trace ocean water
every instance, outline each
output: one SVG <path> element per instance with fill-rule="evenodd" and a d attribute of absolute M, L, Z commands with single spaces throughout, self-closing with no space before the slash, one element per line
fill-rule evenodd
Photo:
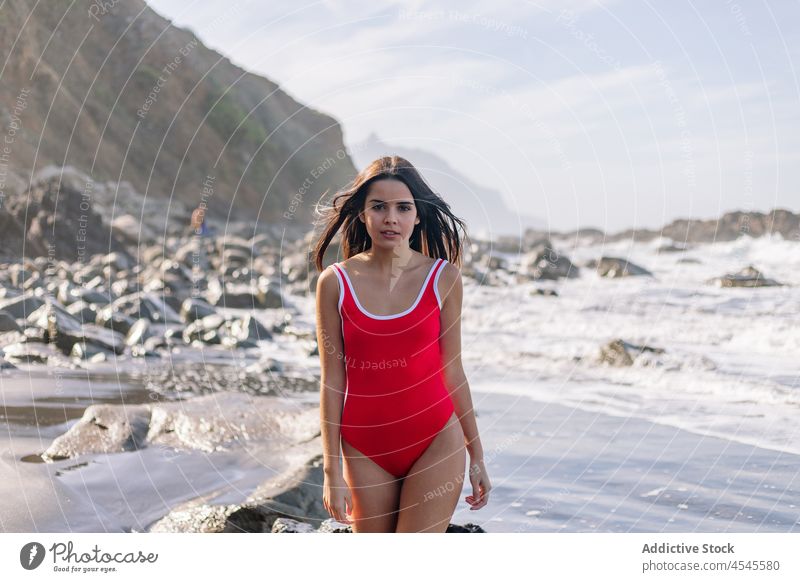
<path fill-rule="evenodd" d="M 800 453 L 800 243 L 767 237 L 701 245 L 685 252 L 659 254 L 656 249 L 666 241 L 598 246 L 586 245 L 561 250 L 575 262 L 606 256 L 622 257 L 651 271 L 655 277 L 601 278 L 593 270 L 582 269 L 580 278 L 555 282 L 516 284 L 495 288 L 465 283 L 462 331 L 462 355 L 469 379 L 498 393 L 522 394 L 538 401 L 559 403 L 582 409 L 645 419 L 656 423 L 778 451 Z M 662 354 L 643 353 L 630 367 L 613 367 L 597 363 L 599 348 L 615 339 L 665 350 Z M 756 288 L 722 288 L 706 283 L 710 279 L 751 265 L 787 286 Z M 556 289 L 559 297 L 530 295 L 534 286 Z M 679 263 L 680 258 L 695 258 L 699 263 Z"/>

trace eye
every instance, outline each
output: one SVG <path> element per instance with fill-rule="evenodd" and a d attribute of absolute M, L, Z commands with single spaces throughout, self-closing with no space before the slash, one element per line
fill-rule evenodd
<path fill-rule="evenodd" d="M 411 209 L 411 205 L 407 205 L 401 205 L 401 210 L 406 211 L 410 211 Z"/>

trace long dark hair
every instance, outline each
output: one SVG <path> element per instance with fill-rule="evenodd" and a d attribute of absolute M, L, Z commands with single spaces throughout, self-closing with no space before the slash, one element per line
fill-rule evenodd
<path fill-rule="evenodd" d="M 319 212 L 322 216 L 323 231 L 313 251 L 311 257 L 318 271 L 322 271 L 325 251 L 338 232 L 342 230 L 341 250 L 345 259 L 371 248 L 372 242 L 365 225 L 358 217 L 363 210 L 370 185 L 379 180 L 392 179 L 401 181 L 408 187 L 414 199 L 420 223 L 415 226 L 409 241 L 410 248 L 434 258 L 444 258 L 459 267 L 462 263 L 462 242 L 458 232 L 459 228 L 468 240 L 465 223 L 454 215 L 446 202 L 432 190 L 412 164 L 401 156 L 384 156 L 374 161 L 358 174 L 351 183 L 333 197 L 331 206 Z"/>

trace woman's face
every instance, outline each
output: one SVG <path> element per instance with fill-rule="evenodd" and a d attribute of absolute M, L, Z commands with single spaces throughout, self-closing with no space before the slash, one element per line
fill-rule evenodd
<path fill-rule="evenodd" d="M 402 181 L 393 179 L 381 179 L 371 184 L 366 198 L 364 211 L 360 218 L 365 224 L 373 245 L 392 247 L 402 245 L 407 245 L 415 225 L 420 222 L 417 212 L 414 199 L 409 189 Z"/>

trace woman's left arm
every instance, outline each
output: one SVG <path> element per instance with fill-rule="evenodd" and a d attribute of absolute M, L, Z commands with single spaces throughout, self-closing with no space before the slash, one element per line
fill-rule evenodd
<path fill-rule="evenodd" d="M 469 387 L 463 368 L 461 358 L 461 317 L 463 293 L 463 284 L 460 270 L 453 264 L 447 262 L 442 269 L 438 284 L 438 295 L 442 298 L 440 344 L 442 355 L 444 377 L 465 437 L 465 445 L 470 457 L 469 475 L 473 488 L 473 494 L 465 499 L 472 505 L 471 509 L 478 509 L 486 504 L 491 486 L 484 465 L 484 453 L 480 439 Z"/>

